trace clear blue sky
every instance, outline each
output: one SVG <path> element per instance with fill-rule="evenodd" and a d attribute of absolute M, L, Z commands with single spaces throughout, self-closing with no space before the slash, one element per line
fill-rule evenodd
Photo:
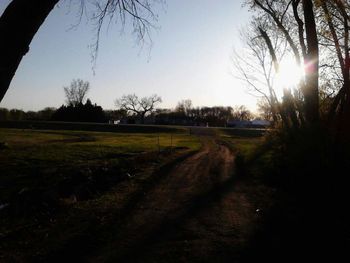
<path fill-rule="evenodd" d="M 73 7 L 69 13 L 67 1 L 63 1 L 52 12 L 38 32 L 31 44 L 29 53 L 24 57 L 8 91 L 0 105 L 0 107 L 15 108 L 26 110 L 38 110 L 48 106 L 58 107 L 64 103 L 63 86 L 67 86 L 73 78 L 81 78 L 91 83 L 91 89 L 88 96 L 94 102 L 106 109 L 114 109 L 114 100 L 124 94 L 135 93 L 141 97 L 157 93 L 164 100 L 160 107 L 175 107 L 178 101 L 190 98 L 195 106 L 210 106 L 219 105 L 226 106 L 245 105 L 254 110 L 256 101 L 232 75 L 232 63 L 230 58 L 233 47 L 240 47 L 238 30 L 248 22 L 249 16 L 246 10 L 241 8 L 241 0 L 167 0 L 165 5 L 154 10 L 159 14 L 158 29 L 152 33 L 153 48 L 138 46 L 126 27 L 125 33 L 121 35 L 119 26 L 112 25 L 108 32 L 103 30 L 95 75 L 92 70 L 90 43 L 93 43 L 94 27 L 84 20 L 77 29 L 68 30 L 76 21 L 76 13 Z M 0 0 L 0 14 L 4 10 L 10 0 Z"/>

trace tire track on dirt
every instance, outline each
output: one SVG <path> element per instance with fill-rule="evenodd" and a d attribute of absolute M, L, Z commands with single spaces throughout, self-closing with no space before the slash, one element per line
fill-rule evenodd
<path fill-rule="evenodd" d="M 244 226 L 249 224 L 252 210 L 244 196 L 233 191 L 235 184 L 233 173 L 234 167 L 234 154 L 224 145 L 219 143 L 215 137 L 201 137 L 203 146 L 201 150 L 174 167 L 159 184 L 152 189 L 137 206 L 128 220 L 120 229 L 115 241 L 108 245 L 93 258 L 90 262 L 126 262 L 191 262 L 195 261 L 206 262 L 219 259 L 224 261 L 233 259 L 237 254 L 237 248 L 247 234 Z M 104 255 L 109 255 L 115 250 L 113 258 L 105 258 Z"/>

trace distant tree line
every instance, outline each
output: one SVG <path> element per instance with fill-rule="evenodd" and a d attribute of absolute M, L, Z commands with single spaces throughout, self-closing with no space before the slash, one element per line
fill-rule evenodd
<path fill-rule="evenodd" d="M 150 113 L 142 120 L 139 115 L 133 112 L 129 112 L 125 109 L 109 110 L 103 110 L 102 107 L 92 103 L 88 98 L 85 103 L 80 103 L 76 105 L 63 105 L 57 109 L 52 107 L 47 107 L 42 110 L 36 111 L 24 111 L 20 109 L 12 109 L 0 108 L 0 121 L 56 121 L 79 122 L 89 122 L 106 123 L 110 121 L 120 121 L 127 124 L 144 123 L 148 123 L 163 125 L 175 125 L 214 126 L 226 127 L 229 121 L 250 121 L 254 116 L 245 106 L 233 107 L 216 106 L 212 107 L 194 107 L 190 106 L 184 107 L 183 102 L 179 102 L 178 106 L 174 109 L 156 109 Z"/>
<path fill-rule="evenodd" d="M 101 122 L 99 123 L 107 122 L 109 118 L 108 114 L 102 109 L 102 107 L 92 103 L 90 99 L 86 99 L 90 84 L 90 82 L 79 79 L 73 79 L 69 87 L 63 87 L 66 99 L 66 105 L 63 105 L 57 109 L 56 108 L 48 107 L 37 112 L 31 111 L 24 112 L 23 110 L 14 109 L 8 110 L 4 108 L 0 108 L 0 120 L 4 121 L 9 120 L 17 121 L 24 120 L 56 121 L 79 122 Z"/>
<path fill-rule="evenodd" d="M 167 109 L 157 110 L 155 117 L 155 123 L 158 124 L 188 125 L 201 126 L 212 126 L 223 127 L 227 125 L 230 121 L 248 121 L 253 119 L 253 115 L 247 108 L 243 106 L 235 107 L 216 106 L 210 107 L 205 106 L 201 107 L 183 107 L 182 101 L 173 111 Z"/>
<path fill-rule="evenodd" d="M 162 101 L 161 97 L 155 94 L 148 97 L 139 97 L 135 94 L 124 95 L 120 98 L 115 100 L 116 110 L 105 110 L 100 106 L 93 104 L 91 100 L 86 98 L 90 88 L 90 82 L 79 79 L 73 79 L 69 86 L 63 87 L 66 99 L 66 103 L 57 109 L 50 107 L 44 109 L 36 112 L 32 111 L 26 111 L 15 109 L 9 110 L 4 108 L 0 108 L 0 121 L 10 120 L 15 121 L 27 120 L 50 121 L 83 122 L 91 122 L 104 123 L 112 121 L 113 123 L 116 121 L 127 124 L 145 124 L 181 125 L 204 126 L 227 126 L 230 121 L 250 121 L 254 116 L 245 106 L 229 107 L 220 106 L 208 107 L 193 107 L 190 99 L 180 101 L 174 109 L 160 109 L 155 107 Z"/>
<path fill-rule="evenodd" d="M 248 121 L 254 118 L 254 116 L 245 106 L 229 107 L 220 106 L 208 107 L 192 107 L 192 100 L 183 100 L 179 102 L 174 110 L 168 109 L 155 109 L 155 104 L 161 101 L 160 97 L 156 95 L 139 99 L 135 94 L 121 96 L 121 98 L 116 100 L 116 104 L 119 114 L 117 119 L 125 123 L 133 124 L 134 123 L 151 123 L 163 125 L 182 125 L 205 126 L 219 126 L 223 127 L 227 125 L 229 121 Z"/>
<path fill-rule="evenodd" d="M 0 121 L 6 121 L 11 120 L 15 121 L 28 120 L 37 120 L 48 121 L 52 119 L 52 116 L 56 110 L 56 108 L 51 107 L 47 107 L 42 110 L 36 111 L 24 111 L 20 109 L 11 109 L 11 110 L 4 108 L 0 108 Z"/>
<path fill-rule="evenodd" d="M 80 105 L 74 111 L 71 106 L 62 105 L 59 109 L 52 107 L 47 107 L 42 110 L 36 111 L 26 111 L 19 109 L 14 109 L 0 108 L 0 121 L 62 121 L 95 122 L 108 122 L 108 120 L 118 120 L 124 117 L 125 113 L 115 110 L 103 110 L 101 106 L 93 105 L 89 99 L 85 104 Z M 68 114 L 71 111 L 74 117 L 73 117 Z M 90 110 L 93 106 L 94 110 Z"/>

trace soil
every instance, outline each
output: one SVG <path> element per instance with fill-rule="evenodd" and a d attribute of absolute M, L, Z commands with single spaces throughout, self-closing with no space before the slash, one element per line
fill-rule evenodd
<path fill-rule="evenodd" d="M 101 201 L 93 199 L 66 201 L 68 209 L 48 215 L 50 220 L 43 219 L 23 227 L 4 237 L 4 247 L 0 246 L 0 255 L 3 248 L 6 252 L 5 257 L 0 256 L 0 261 L 7 262 L 206 262 L 242 262 L 253 233 L 260 217 L 244 182 L 239 179 L 235 167 L 235 153 L 210 129 L 199 128 L 190 130 L 192 134 L 200 138 L 203 147 L 198 151 L 180 155 L 157 170 L 153 169 L 158 163 L 145 162 L 142 169 L 135 171 L 112 187 Z"/>
<path fill-rule="evenodd" d="M 234 154 L 229 148 L 222 144 L 213 136 L 201 136 L 203 146 L 201 150 L 173 167 L 164 175 L 160 181 L 144 193 L 144 197 L 135 205 L 133 210 L 125 221 L 115 228 L 112 239 L 89 257 L 89 261 L 94 262 L 218 262 L 232 262 L 239 261 L 239 252 L 244 246 L 250 234 L 252 222 L 256 218 L 255 210 L 243 192 L 239 190 L 239 183 L 235 180 L 234 167 Z"/>

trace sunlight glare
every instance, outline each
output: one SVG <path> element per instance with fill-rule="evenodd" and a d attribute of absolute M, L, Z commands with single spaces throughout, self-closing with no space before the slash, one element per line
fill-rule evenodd
<path fill-rule="evenodd" d="M 283 90 L 287 88 L 293 89 L 297 87 L 302 79 L 304 75 L 302 68 L 297 65 L 294 58 L 292 57 L 284 57 L 280 63 L 279 67 L 279 71 L 276 76 L 275 83 L 275 91 L 278 97 L 282 97 L 283 95 Z"/>

